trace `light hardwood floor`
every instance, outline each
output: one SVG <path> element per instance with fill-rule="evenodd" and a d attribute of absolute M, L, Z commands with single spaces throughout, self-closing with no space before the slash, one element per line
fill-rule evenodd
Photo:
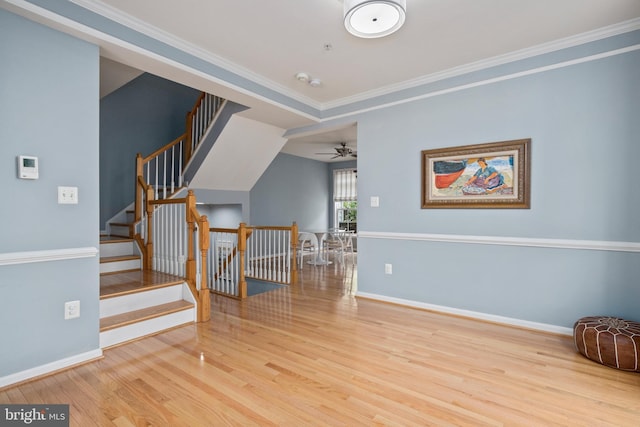
<path fill-rule="evenodd" d="M 104 359 L 0 391 L 0 403 L 69 403 L 72 426 L 271 426 L 371 426 L 640 426 L 640 374 L 620 371 L 587 360 L 575 351 L 571 337 L 541 333 L 397 306 L 354 297 L 356 274 L 351 268 L 304 266 L 298 284 L 238 301 L 213 295 L 211 322 L 186 326 L 105 351 Z"/>

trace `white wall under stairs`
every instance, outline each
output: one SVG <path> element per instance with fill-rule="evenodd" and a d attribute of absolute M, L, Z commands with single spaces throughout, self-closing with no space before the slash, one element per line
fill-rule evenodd
<path fill-rule="evenodd" d="M 236 191 L 250 191 L 261 176 L 281 150 L 287 141 L 283 136 L 285 130 L 277 127 L 246 118 L 236 114 L 231 117 L 202 164 L 189 183 L 189 188 Z"/>

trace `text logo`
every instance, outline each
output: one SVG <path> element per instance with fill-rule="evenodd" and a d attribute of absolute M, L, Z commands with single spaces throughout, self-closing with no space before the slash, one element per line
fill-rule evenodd
<path fill-rule="evenodd" d="M 27 426 L 50 427 L 69 427 L 69 405 L 65 404 L 37 405 L 21 404 L 0 404 L 0 427 L 8 426 Z"/>

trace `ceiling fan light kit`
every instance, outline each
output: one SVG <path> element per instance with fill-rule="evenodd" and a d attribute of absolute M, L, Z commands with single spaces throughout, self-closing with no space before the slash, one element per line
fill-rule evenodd
<path fill-rule="evenodd" d="M 363 38 L 376 38 L 386 36 L 395 32 L 404 24 L 406 12 L 406 0 L 344 0 L 344 23 L 347 30 L 355 36 Z"/>
<path fill-rule="evenodd" d="M 339 147 L 334 147 L 335 153 L 317 153 L 315 154 L 324 155 L 332 155 L 334 156 L 330 159 L 335 159 L 341 157 L 352 157 L 357 158 L 357 152 L 354 152 L 352 148 L 347 147 L 347 146 L 346 142 L 341 142 Z"/>

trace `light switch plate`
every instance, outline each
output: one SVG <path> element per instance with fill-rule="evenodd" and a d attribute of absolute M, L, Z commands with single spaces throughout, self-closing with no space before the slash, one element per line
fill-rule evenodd
<path fill-rule="evenodd" d="M 370 199 L 370 203 L 371 207 L 379 207 L 379 197 L 377 196 L 372 196 Z"/>
<path fill-rule="evenodd" d="M 58 204 L 78 204 L 78 187 L 68 187 L 58 186 Z"/>

